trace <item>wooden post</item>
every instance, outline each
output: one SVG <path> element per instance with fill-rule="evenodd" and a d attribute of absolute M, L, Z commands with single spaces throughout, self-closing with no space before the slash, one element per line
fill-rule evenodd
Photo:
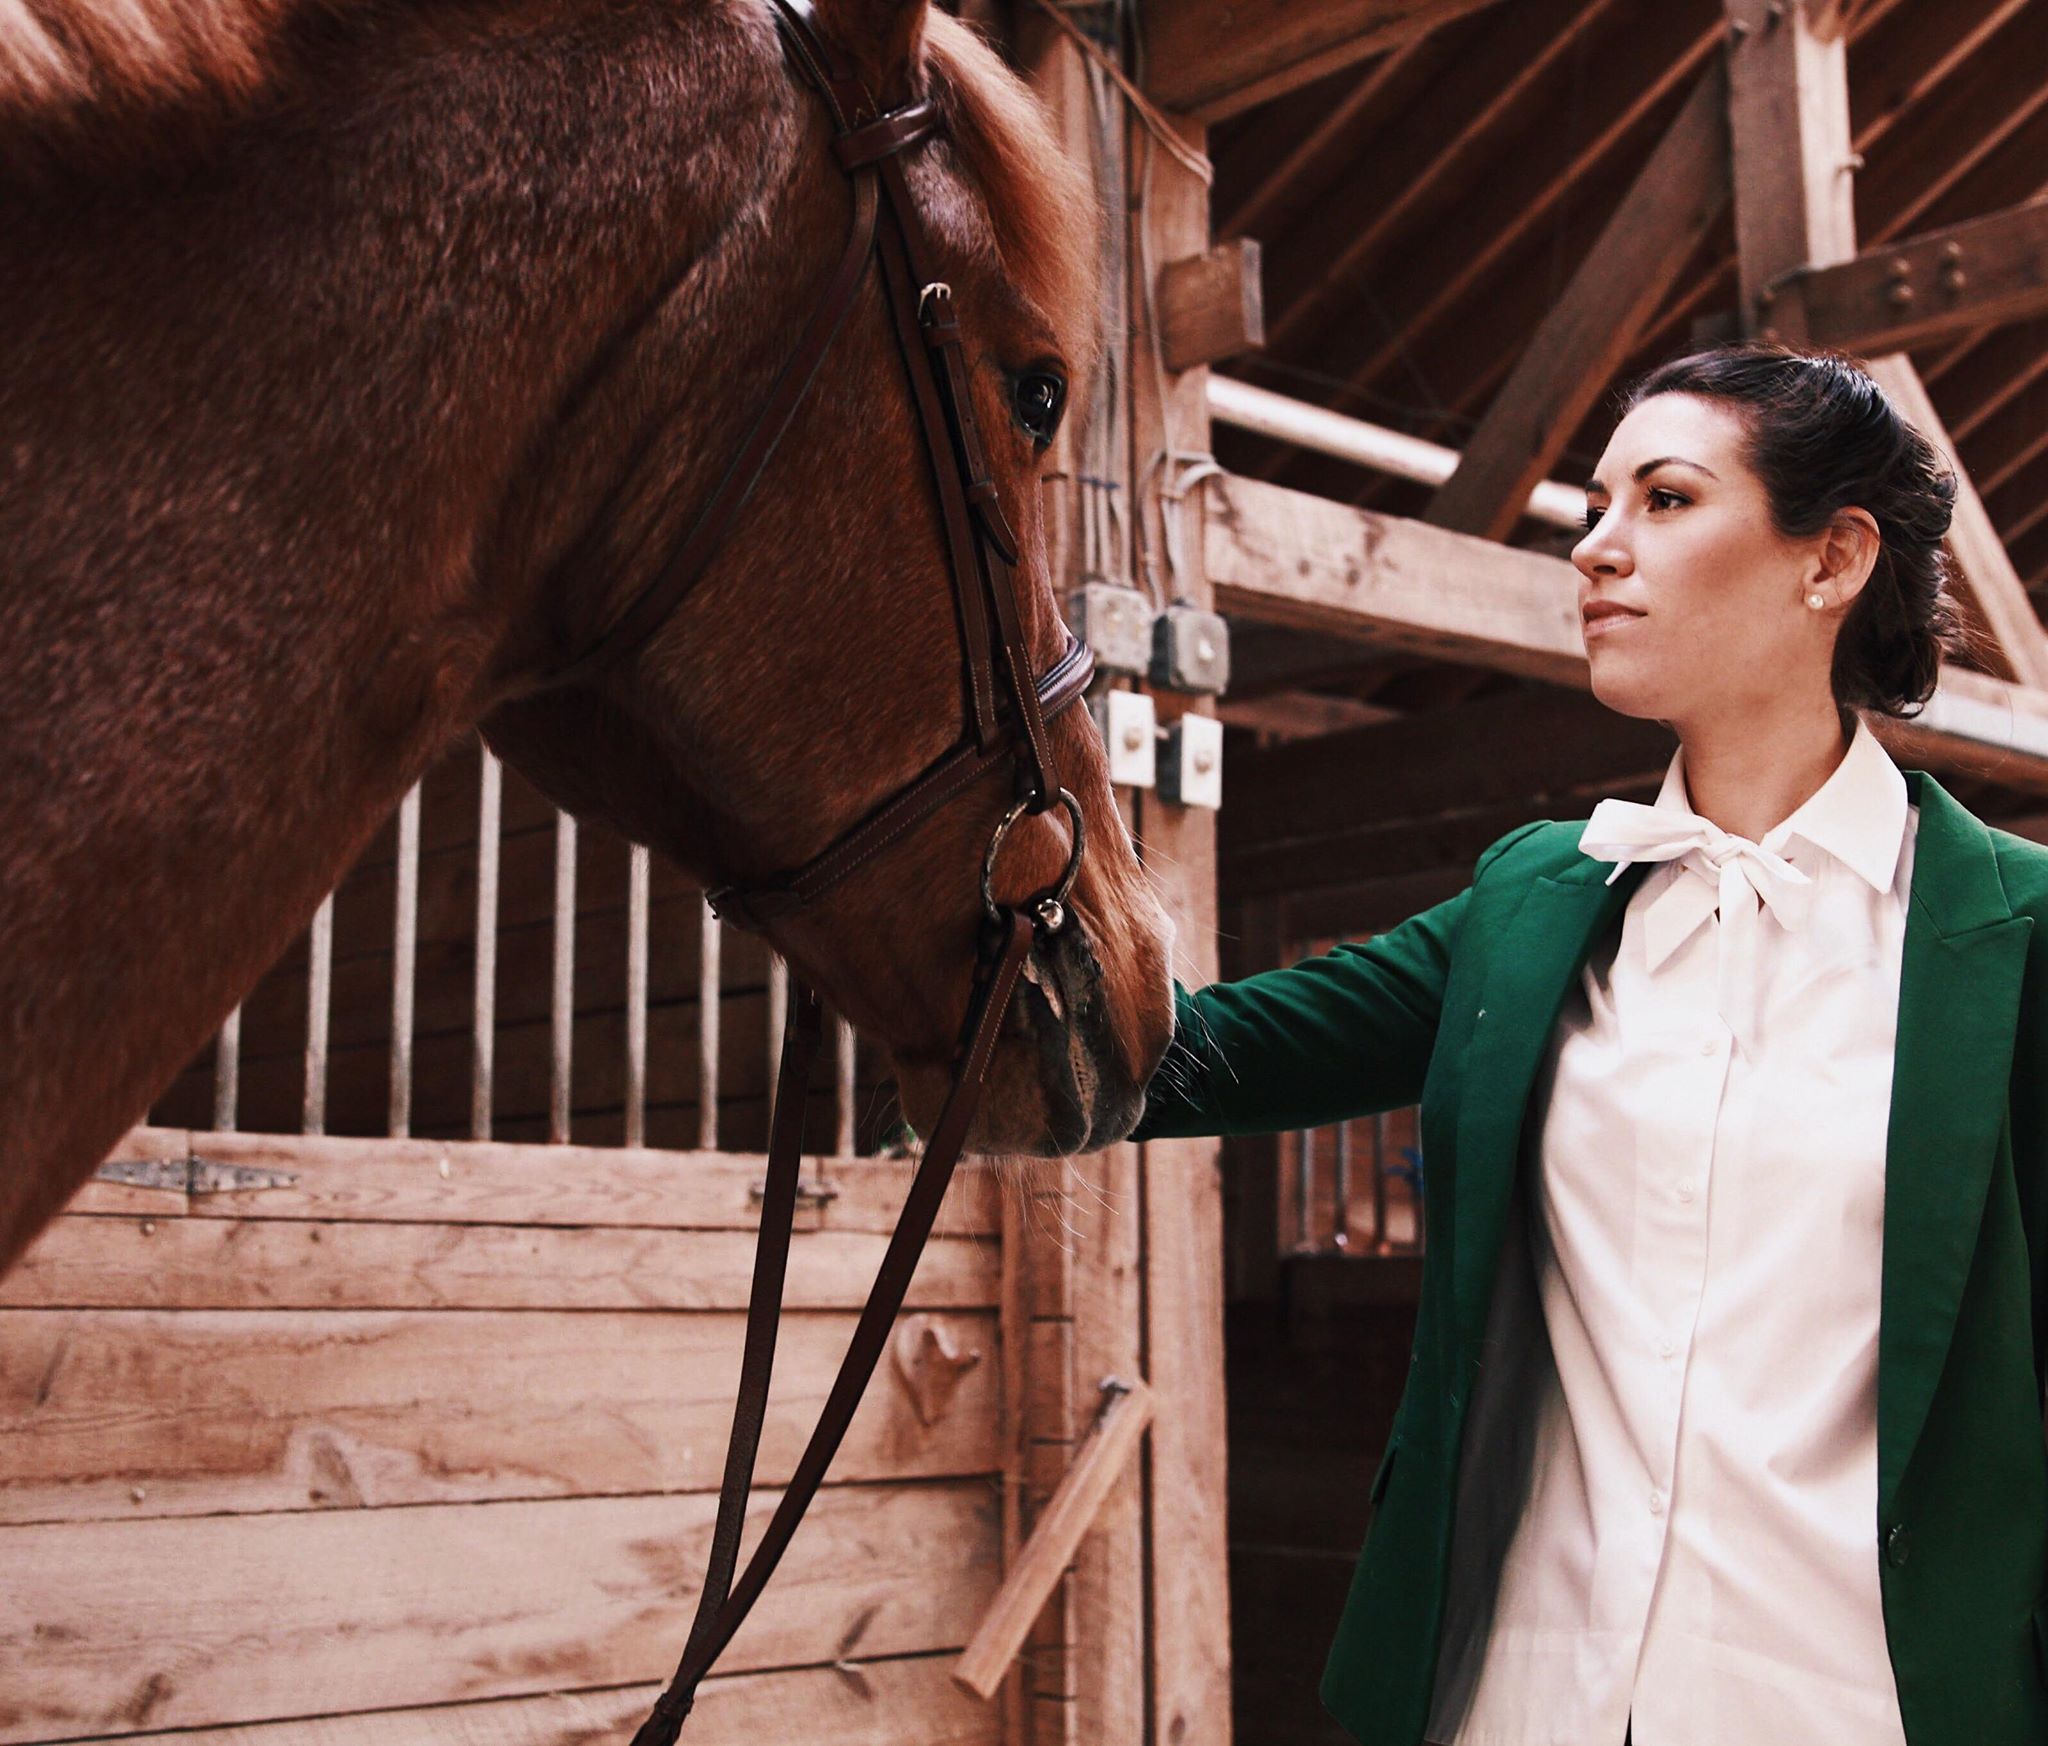
<path fill-rule="evenodd" d="M 1022 1385 L 1023 1532 L 1028 1535 L 1050 1503 L 1097 1413 L 1103 1380 L 1141 1375 L 1139 1148 L 1122 1144 L 1059 1165 L 1033 1186 L 1023 1206 L 1020 1267 L 1028 1316 Z M 1128 581 L 1129 458 L 1120 438 L 1127 416 L 1123 164 L 1122 97 L 1072 40 L 1029 7 L 1019 16 L 1018 53 L 1073 157 L 1092 166 L 1103 207 L 1104 393 L 1099 404 L 1069 420 L 1056 445 L 1044 500 L 1049 571 L 1062 596 L 1087 573 Z M 1140 1468 L 1131 1463 L 1114 1477 L 1073 1560 L 1025 1641 L 1022 1731 L 1008 1746 L 1142 1746 L 1147 1739 L 1144 1485 Z"/>
<path fill-rule="evenodd" d="M 1183 1746 L 1227 1746 L 1231 1738 L 1221 1151 L 1215 1138 L 1151 1141 L 1142 1150 L 1146 1375 L 1158 1405 L 1150 1440 L 1150 1569 L 1152 1740 Z M 1187 525 L 1170 545 L 1165 521 L 1189 457 L 1209 454 L 1206 368 L 1168 371 L 1156 284 L 1133 273 L 1132 442 L 1145 570 L 1162 597 L 1212 607 L 1200 526 L 1204 500 L 1198 490 L 1179 503 Z M 1178 924 L 1177 975 L 1197 984 L 1218 974 L 1215 812 L 1169 805 L 1147 790 L 1139 795 L 1137 832 L 1155 888 Z M 1132 178 L 1131 258 L 1142 269 L 1196 255 L 1209 246 L 1209 188 L 1134 121 L 1128 133 Z M 1155 696 L 1162 723 L 1212 709 L 1208 700 L 1162 690 Z M 1204 150 L 1207 130 L 1198 122 L 1177 123 L 1186 144 Z"/>

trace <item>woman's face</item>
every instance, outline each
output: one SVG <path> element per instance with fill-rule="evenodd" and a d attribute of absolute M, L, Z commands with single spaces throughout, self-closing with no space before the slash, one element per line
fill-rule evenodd
<path fill-rule="evenodd" d="M 1671 722 L 1682 734 L 1691 723 L 1826 695 L 1840 601 L 1833 583 L 1824 579 L 1823 540 L 1787 541 L 1774 528 L 1765 489 L 1744 458 L 1745 432 L 1736 412 L 1722 402 L 1667 392 L 1644 400 L 1615 430 L 1588 487 L 1588 530 L 1571 555 L 1582 578 L 1579 599 L 1593 692 L 1603 704 L 1628 716 Z M 1805 597 L 1817 585 L 1828 595 L 1827 610 L 1811 610 Z"/>

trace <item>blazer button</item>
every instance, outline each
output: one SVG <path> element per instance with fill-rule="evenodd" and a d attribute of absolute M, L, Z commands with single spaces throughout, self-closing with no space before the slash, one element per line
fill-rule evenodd
<path fill-rule="evenodd" d="M 1886 1538 L 1885 1551 L 1887 1562 L 1894 1568 L 1904 1566 L 1907 1562 L 1910 1549 L 1910 1540 L 1907 1530 L 1903 1524 L 1892 1526 Z"/>

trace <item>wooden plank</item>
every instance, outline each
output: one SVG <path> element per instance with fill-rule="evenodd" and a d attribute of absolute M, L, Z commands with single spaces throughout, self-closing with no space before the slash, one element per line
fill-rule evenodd
<path fill-rule="evenodd" d="M 642 1681 L 665 1676 L 686 1632 L 716 1500 L 696 1495 L 502 1503 L 0 1528 L 8 1604 L 0 1613 L 0 1741 L 15 1743 L 333 1713 L 374 1701 L 394 1708 Z M 996 1506 L 984 1481 L 833 1488 L 821 1494 L 759 1606 L 720 1662 L 727 1672 L 954 1649 L 997 1585 Z M 769 1492 L 749 1511 L 754 1534 L 778 1499 Z"/>
<path fill-rule="evenodd" d="M 413 1139 L 403 1140 L 137 1130 L 125 1144 L 141 1155 L 176 1155 L 180 1143 L 212 1161 L 291 1174 L 292 1184 L 255 1193 L 191 1197 L 190 1217 L 314 1219 L 753 1230 L 760 1220 L 754 1193 L 764 1167 L 761 1159 L 738 1154 Z M 909 1158 L 808 1158 L 804 1176 L 828 1181 L 835 1197 L 802 1215 L 807 1229 L 890 1233 L 916 1166 Z M 996 1235 L 1000 1230 L 997 1164 L 969 1161 L 960 1166 L 934 1229 L 937 1235 Z M 93 1210 L 124 1211 L 128 1206 L 104 1206 L 95 1191 Z M 165 1196 L 172 1212 L 183 1197 Z"/>
<path fill-rule="evenodd" d="M 836 1746 L 999 1746 L 999 1735 L 990 1709 L 952 1684 L 944 1657 L 929 1656 L 712 1677 L 704 1682 L 688 1724 L 691 1746 L 760 1746 L 760 1742 L 828 1739 Z M 598 1746 L 629 1738 L 661 1692 L 658 1683 L 401 1711 L 382 1711 L 214 1729 L 178 1730 L 150 1735 L 163 1746 Z"/>
<path fill-rule="evenodd" d="M 0 1310 L 0 1523 L 78 1521 L 706 1490 L 718 1487 L 738 1376 L 744 1317 L 736 1313 L 52 1311 Z M 990 1473 L 1000 1466 L 995 1320 L 986 1312 L 933 1318 L 961 1351 L 983 1353 L 933 1424 L 925 1426 L 905 1388 L 884 1378 L 868 1390 L 832 1472 L 836 1482 Z M 818 1415 L 852 1330 L 852 1313 L 793 1312 L 784 1318 L 758 1481 L 785 1484 Z"/>
<path fill-rule="evenodd" d="M 1712 63 L 1532 339 L 1465 448 L 1454 473 L 1434 494 L 1423 519 L 1440 526 L 1503 541 L 1511 533 L 1536 489 L 1636 346 L 1639 335 L 1725 207 L 1729 198 L 1727 84 L 1721 64 Z"/>
<path fill-rule="evenodd" d="M 1575 683 L 1584 663 L 1575 571 L 1564 561 L 1405 519 L 1383 516 L 1256 481 L 1232 477 L 1207 482 L 1204 557 L 1220 611 L 1563 683 Z"/>
<path fill-rule="evenodd" d="M 1205 549 L 1218 605 L 1235 617 L 1313 629 L 1366 643 L 1418 650 L 1451 661 L 1529 675 L 1584 689 L 1588 682 L 1576 604 L 1577 574 L 1567 560 L 1509 548 L 1252 481 L 1212 479 Z M 2043 688 L 2016 685 L 1950 667 L 1909 738 L 1924 768 L 1975 773 L 1992 761 L 2006 785 L 2048 793 L 2048 727 L 2040 712 Z"/>
<path fill-rule="evenodd" d="M 1770 320 L 1783 331 L 1804 335 L 1807 343 L 1865 354 L 1897 351 L 1960 335 L 1982 327 L 2048 312 L 2048 197 L 1866 252 L 1835 266 L 1805 268 L 1775 282 Z"/>
<path fill-rule="evenodd" d="M 751 1230 L 676 1232 L 643 1228 L 73 1215 L 55 1220 L 0 1282 L 0 1306 L 21 1308 L 262 1309 L 735 1310 L 747 1303 L 756 1239 Z M 784 1303 L 790 1310 L 858 1308 L 877 1269 L 888 1239 L 875 1231 L 808 1231 L 791 1249 Z M 916 1310 L 991 1306 L 997 1299 L 1001 1248 L 983 1237 L 934 1237 L 920 1261 L 906 1303 Z"/>
<path fill-rule="evenodd" d="M 1156 1408 L 1146 1384 L 1137 1381 L 1110 1401 L 1038 1520 L 1019 1558 L 1007 1564 L 1003 1583 L 954 1669 L 955 1681 L 985 1700 L 993 1696 L 1006 1677 L 1029 1628 L 1072 1559 L 1119 1474 L 1132 1459 Z"/>
<path fill-rule="evenodd" d="M 1361 60 L 1402 46 L 1457 18 L 1491 5 L 1494 0 L 1145 0 L 1140 9 L 1147 95 L 1163 108 L 1209 122 L 1229 117 Z"/>
<path fill-rule="evenodd" d="M 1172 373 L 1226 360 L 1262 349 L 1266 345 L 1259 242 L 1241 237 L 1167 264 L 1159 271 L 1158 312 L 1165 365 Z"/>
<path fill-rule="evenodd" d="M 1145 1737 L 1177 1746 L 1228 1746 L 1232 1735 L 1228 1576 L 1221 1154 L 1216 1138 L 1148 1142 L 1139 1152 L 1144 1287 L 1141 1300 L 1144 1374 L 1158 1405 L 1147 1449 L 1145 1599 L 1149 1625 L 1149 1726 Z M 1213 977 L 1216 967 L 1216 811 L 1165 804 L 1155 791 L 1140 791 L 1136 835 L 1155 891 L 1177 925 L 1176 971 L 1197 984 Z M 1196 368 L 1174 377 L 1164 393 L 1133 394 L 1130 421 L 1135 477 L 1146 486 L 1138 505 L 1148 552 L 1167 552 L 1163 519 L 1174 479 L 1145 465 L 1151 454 L 1206 454 L 1210 446 L 1206 372 Z M 1137 259 L 1173 259 L 1201 246 L 1209 230 L 1208 187 L 1154 151 L 1134 179 Z M 1184 570 L 1160 576 L 1165 591 L 1202 609 L 1216 609 L 1200 528 L 1208 509 L 1200 496 L 1182 504 Z M 1110 1350 L 1097 1351 L 1087 1336 L 1086 1299 L 1077 1306 L 1078 1379 L 1084 1390 L 1122 1369 Z M 1207 710 L 1207 700 L 1159 690 L 1154 699 L 1163 723 Z M 1158 317 L 1141 299 L 1134 315 L 1141 329 Z M 1189 127 L 1190 144 L 1207 145 L 1202 129 Z M 1295 4 L 1289 18 L 1318 11 Z"/>

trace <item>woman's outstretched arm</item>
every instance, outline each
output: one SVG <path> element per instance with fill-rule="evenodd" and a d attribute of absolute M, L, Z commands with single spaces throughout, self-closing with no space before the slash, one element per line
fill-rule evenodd
<path fill-rule="evenodd" d="M 1418 1102 L 1435 1041 L 1445 982 L 1470 893 L 1469 888 L 1364 943 L 1347 942 L 1290 966 L 1194 990 L 1175 983 L 1176 1036 L 1147 1088 L 1146 1110 L 1130 1138 L 1275 1132 L 1323 1124 Z M 1513 831 L 1490 847 L 1476 864 L 1474 882 L 1494 858 L 1535 825 Z"/>

